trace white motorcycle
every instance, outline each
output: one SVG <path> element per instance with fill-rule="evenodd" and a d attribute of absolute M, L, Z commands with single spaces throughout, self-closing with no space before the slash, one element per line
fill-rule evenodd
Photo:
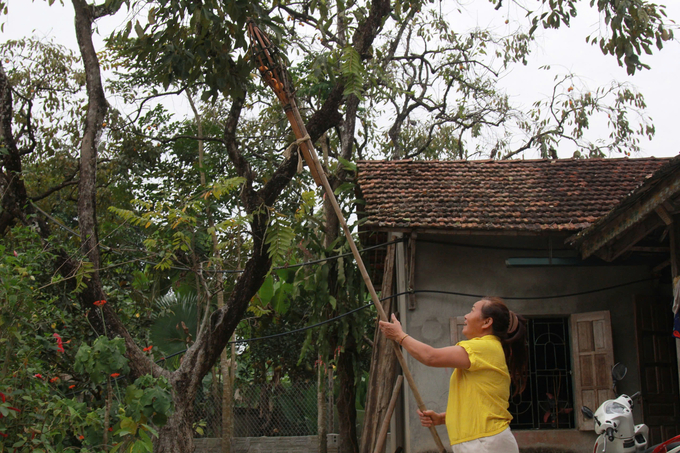
<path fill-rule="evenodd" d="M 680 453 L 680 436 L 675 437 L 663 443 L 653 447 L 647 447 L 648 441 L 648 427 L 644 424 L 634 425 L 632 409 L 634 404 L 633 400 L 640 396 L 640 391 L 631 396 L 623 394 L 615 399 L 605 401 L 594 413 L 584 405 L 581 410 L 585 417 L 594 420 L 595 431 L 598 436 L 592 453 Z M 627 371 L 625 365 L 618 363 L 612 368 L 612 375 L 615 391 L 617 382 L 623 379 Z"/>

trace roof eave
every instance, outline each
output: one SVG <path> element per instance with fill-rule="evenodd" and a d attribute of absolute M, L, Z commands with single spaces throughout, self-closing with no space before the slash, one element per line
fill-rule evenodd
<path fill-rule="evenodd" d="M 578 248 L 583 259 L 590 257 L 626 231 L 643 220 L 664 203 L 680 192 L 680 160 L 676 156 L 668 165 L 661 168 L 648 180 L 632 192 L 604 216 L 589 227 L 566 239 L 565 243 Z"/>
<path fill-rule="evenodd" d="M 545 236 L 558 234 L 565 235 L 573 233 L 576 229 L 554 228 L 516 229 L 495 229 L 473 228 L 442 228 L 420 227 L 408 227 L 394 226 L 396 227 L 381 225 L 379 226 L 367 224 L 365 228 L 376 231 L 399 233 L 413 233 L 435 235 L 462 235 L 460 236 L 473 235 L 506 236 Z"/>

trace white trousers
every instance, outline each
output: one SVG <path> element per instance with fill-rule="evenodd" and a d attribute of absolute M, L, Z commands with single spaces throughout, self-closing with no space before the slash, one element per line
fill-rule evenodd
<path fill-rule="evenodd" d="M 519 453 L 518 445 L 509 427 L 499 433 L 492 436 L 480 438 L 458 444 L 452 445 L 453 453 Z"/>

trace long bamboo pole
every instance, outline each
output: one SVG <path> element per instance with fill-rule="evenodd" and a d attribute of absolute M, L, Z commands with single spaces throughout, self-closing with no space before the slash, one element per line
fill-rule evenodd
<path fill-rule="evenodd" d="M 272 88 L 282 104 L 285 113 L 298 140 L 300 148 L 317 184 L 322 186 L 337 216 L 372 300 L 381 320 L 389 321 L 379 299 L 343 214 L 321 164 L 297 107 L 294 97 L 294 89 L 290 84 L 288 75 L 281 58 L 277 54 L 277 50 L 253 21 L 249 21 L 248 28 L 253 46 L 253 55 L 258 61 L 260 73 L 267 84 Z M 420 411 L 428 410 L 419 392 L 405 359 L 397 342 L 392 340 L 393 349 L 401 366 L 404 375 L 411 389 Z M 429 429 L 438 448 L 441 453 L 447 452 L 435 428 L 432 425 Z"/>
<path fill-rule="evenodd" d="M 381 427 L 373 453 L 383 453 L 385 450 L 385 443 L 392 415 L 395 408 L 399 393 L 403 382 L 403 377 L 399 375 L 393 389 L 392 395 L 384 418 Z"/>

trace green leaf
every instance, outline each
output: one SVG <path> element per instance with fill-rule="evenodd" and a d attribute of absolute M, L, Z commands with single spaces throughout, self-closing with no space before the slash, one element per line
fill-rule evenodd
<path fill-rule="evenodd" d="M 343 95 L 347 96 L 353 94 L 362 99 L 363 88 L 364 70 L 360 55 L 358 53 L 353 46 L 347 46 L 342 50 L 341 63 L 341 70 L 345 86 Z"/>
<path fill-rule="evenodd" d="M 274 289 L 273 278 L 270 274 L 265 280 L 260 289 L 258 293 L 263 305 L 265 306 L 269 304 L 274 294 Z"/>
<path fill-rule="evenodd" d="M 133 444 L 131 449 L 130 452 L 133 453 L 146 453 L 152 451 L 143 440 L 138 440 Z"/>
<path fill-rule="evenodd" d="M 150 433 L 155 437 L 158 437 L 158 433 L 155 429 L 150 426 L 146 424 L 141 425 L 143 426 L 144 430 L 149 432 Z"/>
<path fill-rule="evenodd" d="M 294 285 L 287 283 L 283 283 L 273 298 L 272 305 L 275 311 L 281 315 L 285 315 L 288 311 L 291 303 L 290 298 Z"/>
<path fill-rule="evenodd" d="M 166 414 L 171 408 L 172 404 L 169 398 L 165 395 L 163 395 L 159 390 L 158 394 L 153 402 L 153 407 L 157 413 Z"/>
<path fill-rule="evenodd" d="M 293 229 L 283 219 L 275 219 L 270 225 L 266 232 L 265 242 L 268 246 L 268 252 L 271 259 L 276 263 L 283 263 L 287 252 L 290 250 L 292 242 L 295 236 Z"/>
<path fill-rule="evenodd" d="M 155 413 L 152 418 L 153 423 L 157 426 L 163 427 L 166 423 L 167 425 L 168 416 L 164 413 Z"/>
<path fill-rule="evenodd" d="M 153 446 L 152 441 L 150 437 L 145 430 L 141 430 L 139 434 L 140 434 L 141 441 L 137 441 L 142 443 L 145 450 L 141 451 L 152 452 L 153 450 Z"/>
<path fill-rule="evenodd" d="M 136 422 L 129 417 L 124 417 L 120 422 L 121 429 L 125 429 L 129 431 L 133 436 L 137 431 L 138 426 Z"/>
<path fill-rule="evenodd" d="M 355 174 L 358 170 L 357 164 L 349 161 L 339 156 L 338 155 L 338 160 L 342 165 L 344 169 L 348 171 L 355 172 Z"/>

